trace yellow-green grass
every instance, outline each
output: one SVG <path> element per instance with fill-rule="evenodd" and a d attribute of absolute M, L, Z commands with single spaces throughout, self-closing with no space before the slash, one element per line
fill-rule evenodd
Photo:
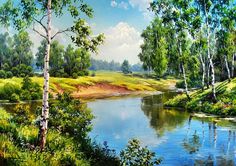
<path fill-rule="evenodd" d="M 86 76 L 80 77 L 76 79 L 68 78 L 59 78 L 51 77 L 50 80 L 50 87 L 51 91 L 56 92 L 60 91 L 61 90 L 71 92 L 78 90 L 78 86 L 84 86 L 95 85 L 98 83 L 106 83 L 120 87 L 124 87 L 131 91 L 151 91 L 167 89 L 174 86 L 177 80 L 173 79 L 169 79 L 163 80 L 165 79 L 158 80 L 141 78 L 139 77 L 135 77 L 131 75 L 125 75 L 121 73 L 115 72 L 110 72 L 98 71 L 100 72 L 96 72 L 96 76 L 92 77 L 93 76 Z M 0 79 L 0 88 L 7 83 L 11 83 L 20 86 L 22 81 L 22 78 L 14 78 L 16 77 L 9 79 Z M 32 77 L 33 82 L 36 82 L 40 84 L 40 86 L 43 86 L 43 77 Z"/>
<path fill-rule="evenodd" d="M 186 95 L 184 94 L 179 95 L 170 100 L 165 103 L 166 106 L 177 107 L 186 107 L 188 110 L 193 111 L 201 111 L 207 113 L 225 116 L 236 116 L 236 78 L 235 78 L 230 81 L 232 82 L 228 82 L 228 80 L 221 82 L 216 83 L 216 93 L 217 101 L 213 100 L 212 95 L 212 88 L 207 89 L 203 91 L 201 90 L 196 90 L 191 92 L 190 95 L 191 100 L 188 100 Z"/>

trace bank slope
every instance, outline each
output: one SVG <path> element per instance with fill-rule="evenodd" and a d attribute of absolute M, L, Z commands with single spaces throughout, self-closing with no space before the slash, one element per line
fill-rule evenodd
<path fill-rule="evenodd" d="M 158 91 L 163 91 L 174 88 L 175 84 L 176 84 L 176 80 L 172 79 L 166 79 L 168 80 L 160 79 L 162 80 L 148 79 L 134 76 L 130 75 L 125 75 L 121 73 L 113 72 L 97 72 L 95 76 L 89 76 L 79 77 L 78 79 L 66 78 L 60 78 L 50 77 L 50 93 L 54 95 L 58 93 L 69 92 L 75 97 L 80 98 L 100 98 L 112 96 L 116 96 L 130 94 Z M 22 82 L 22 78 L 14 78 L 10 79 L 0 79 L 0 88 L 2 87 L 7 83 L 11 83 L 20 86 L 21 82 Z M 32 77 L 33 82 L 38 82 L 42 87 L 43 83 L 43 77 Z"/>
<path fill-rule="evenodd" d="M 186 95 L 184 94 L 179 95 L 172 99 L 171 99 L 165 103 L 165 106 L 172 107 L 183 107 L 187 109 L 189 110 L 187 111 L 202 112 L 224 116 L 235 116 L 236 114 L 236 78 L 233 78 L 229 84 L 228 81 L 221 82 L 216 84 L 216 88 L 217 102 L 213 102 L 212 100 L 211 93 L 211 89 L 207 89 L 203 93 L 202 90 L 197 90 L 193 92 L 190 93 L 191 99 L 192 100 L 188 101 Z"/>

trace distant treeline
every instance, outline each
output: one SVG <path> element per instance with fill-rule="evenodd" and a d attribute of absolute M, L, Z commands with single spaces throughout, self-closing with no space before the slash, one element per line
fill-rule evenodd
<path fill-rule="evenodd" d="M 119 71 L 123 70 L 121 68 L 122 65 L 119 63 L 112 60 L 111 62 L 108 62 L 104 60 L 98 60 L 91 58 L 91 65 L 89 69 L 90 70 L 98 70 L 115 71 Z M 137 64 L 131 65 L 129 66 L 129 70 L 133 72 L 139 72 L 144 71 L 142 67 L 142 64 L 138 63 Z"/>

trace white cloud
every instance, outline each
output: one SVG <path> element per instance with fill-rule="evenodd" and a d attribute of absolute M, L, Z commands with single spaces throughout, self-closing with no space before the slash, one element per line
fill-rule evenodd
<path fill-rule="evenodd" d="M 126 59 L 132 64 L 140 62 L 139 61 L 139 59 L 137 55 L 140 53 L 140 46 L 143 42 L 141 37 L 140 36 L 140 32 L 135 29 L 135 28 L 130 26 L 129 24 L 124 22 L 119 22 L 116 26 L 108 28 L 104 33 L 106 37 L 105 42 L 102 46 L 99 47 L 99 55 L 92 56 L 95 58 L 109 61 L 113 60 L 121 63 Z"/>
<path fill-rule="evenodd" d="M 111 6 L 113 7 L 117 7 L 117 2 L 114 0 L 111 1 Z"/>
<path fill-rule="evenodd" d="M 130 9 L 128 8 L 130 7 L 134 8 L 138 8 L 138 9 L 143 15 L 146 20 L 151 21 L 153 19 L 154 15 L 155 14 L 147 9 L 150 7 L 150 3 L 154 1 L 152 0 L 128 0 L 128 2 L 123 1 L 119 2 L 115 1 L 117 0 L 112 0 L 111 2 L 111 6 L 114 8 L 118 8 L 126 10 Z"/>
<path fill-rule="evenodd" d="M 118 7 L 122 9 L 128 10 L 128 8 L 129 4 L 123 1 L 120 3 L 119 3 Z"/>
<path fill-rule="evenodd" d="M 111 5 L 114 9 L 116 7 L 121 9 L 128 10 L 129 4 L 127 2 L 121 1 L 119 4 L 117 1 L 113 0 L 111 1 Z"/>
<path fill-rule="evenodd" d="M 145 19 L 150 21 L 154 17 L 154 13 L 148 10 L 149 6 L 150 8 L 150 3 L 154 1 L 152 0 L 129 0 L 129 4 L 134 8 L 138 7 L 136 8 L 138 8 L 140 12 L 142 12 L 143 15 Z"/>

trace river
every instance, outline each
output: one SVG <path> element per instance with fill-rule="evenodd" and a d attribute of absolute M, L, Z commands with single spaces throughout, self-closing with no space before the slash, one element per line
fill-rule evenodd
<path fill-rule="evenodd" d="M 236 146 L 235 141 L 236 137 L 235 133 L 236 129 L 236 124 L 225 121 L 216 121 L 216 119 L 208 118 L 200 118 L 194 117 L 190 114 L 182 109 L 169 109 L 163 108 L 163 102 L 173 95 L 172 93 L 163 93 L 165 94 L 143 97 L 130 97 L 115 99 L 105 99 L 93 101 L 88 103 L 88 106 L 92 111 L 96 118 L 93 121 L 94 128 L 90 135 L 94 140 L 102 144 L 105 140 L 111 149 L 115 149 L 119 153 L 126 145 L 129 139 L 133 138 L 137 138 L 141 141 L 142 145 L 147 147 L 156 153 L 158 157 L 162 157 L 163 161 L 161 165 L 182 165 L 224 165 L 228 166 L 232 165 L 236 165 Z"/>
<path fill-rule="evenodd" d="M 136 138 L 140 140 L 143 146 L 146 146 L 153 151 L 156 152 L 157 157 L 163 157 L 162 165 L 173 165 L 177 166 L 190 165 L 212 165 L 227 166 L 236 165 L 236 124 L 228 121 L 224 121 L 213 118 L 200 118 L 194 117 L 189 113 L 182 109 L 170 109 L 162 107 L 164 102 L 176 94 L 172 92 L 165 92 L 165 93 L 157 95 L 142 97 L 124 97 L 113 99 L 101 99 L 93 101 L 87 103 L 95 117 L 93 121 L 93 131 L 89 134 L 91 138 L 101 144 L 107 142 L 109 148 L 116 150 L 117 154 L 119 155 L 120 150 L 124 149 L 128 142 L 132 138 Z M 37 106 L 41 106 L 41 102 L 33 102 L 26 104 L 13 104 L 1 105 L 8 111 L 13 111 L 19 107 L 28 107 L 29 110 L 35 110 Z"/>

